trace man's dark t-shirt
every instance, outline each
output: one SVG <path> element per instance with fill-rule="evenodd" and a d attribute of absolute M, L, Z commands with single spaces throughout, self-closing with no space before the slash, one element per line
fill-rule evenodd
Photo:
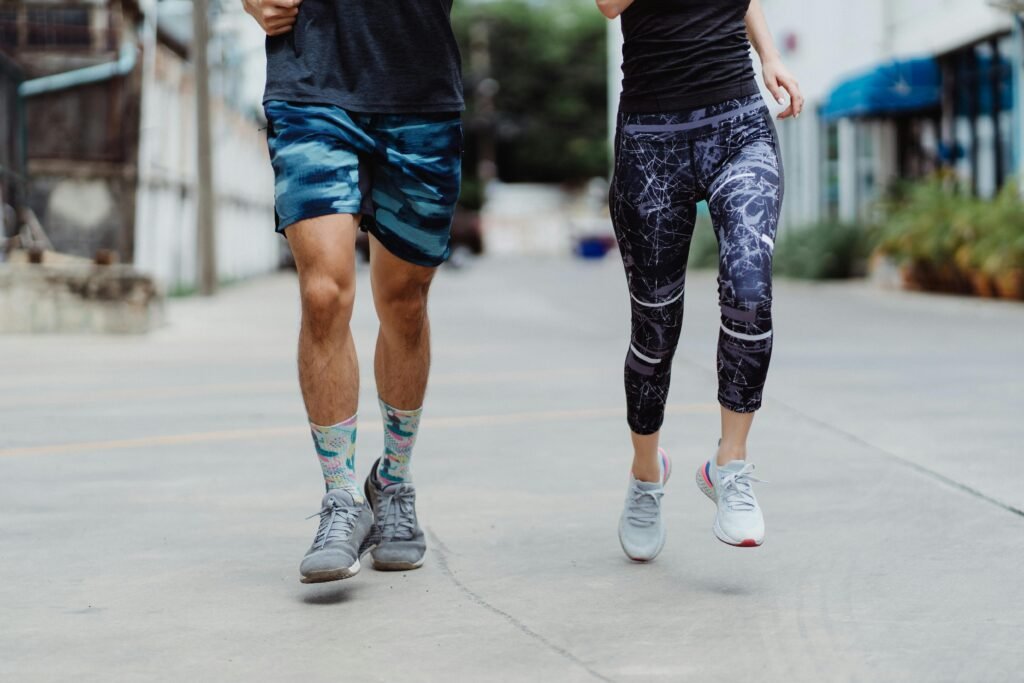
<path fill-rule="evenodd" d="M 698 107 L 759 93 L 750 58 L 744 19 L 750 0 L 636 0 L 622 15 L 624 75 L 620 110 L 632 113 L 662 113 Z"/>
<path fill-rule="evenodd" d="M 264 102 L 272 100 L 335 105 L 354 112 L 393 113 L 453 112 L 463 110 L 461 60 L 450 22 L 453 0 L 302 0 L 293 30 L 287 34 L 266 38 L 267 76 Z"/>

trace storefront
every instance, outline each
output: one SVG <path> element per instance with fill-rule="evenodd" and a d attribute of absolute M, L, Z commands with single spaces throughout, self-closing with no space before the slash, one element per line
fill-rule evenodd
<path fill-rule="evenodd" d="M 832 89 L 818 111 L 823 126 L 824 148 L 823 215 L 846 220 L 864 220 L 874 204 L 895 180 L 919 178 L 943 169 L 950 169 L 965 187 L 982 197 L 992 196 L 1014 172 L 1015 106 L 1013 68 L 1014 40 L 1008 32 L 979 40 L 936 56 L 891 61 L 844 80 Z"/>

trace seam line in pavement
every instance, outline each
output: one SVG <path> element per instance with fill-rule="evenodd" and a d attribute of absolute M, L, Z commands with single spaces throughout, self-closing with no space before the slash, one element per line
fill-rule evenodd
<path fill-rule="evenodd" d="M 0 448 L 0 457 L 9 457 L 35 455 L 51 455 L 60 453 L 149 447 L 223 441 L 242 441 L 263 438 L 288 437 L 297 436 L 307 431 L 297 424 L 288 426 L 228 430 L 167 435 L 159 435 L 122 439 Z M 499 414 L 424 418 L 424 426 L 430 429 L 461 428 L 515 424 L 527 422 L 584 419 L 615 418 L 625 416 L 622 408 L 588 408 L 583 409 L 518 412 Z M 716 404 L 671 404 L 666 406 L 666 414 L 685 414 L 709 412 L 718 409 Z"/>
<path fill-rule="evenodd" d="M 470 601 L 500 617 L 509 623 L 523 634 L 537 641 L 551 651 L 583 669 L 593 677 L 599 680 L 613 683 L 613 680 L 599 673 L 591 668 L 584 662 L 567 650 L 551 642 L 512 615 L 491 604 L 479 594 L 472 590 L 455 575 L 448 562 L 450 551 L 433 530 L 428 527 L 427 532 L 431 539 L 433 549 L 437 556 L 442 572 L 448 577 L 458 590 L 468 597 Z"/>
<path fill-rule="evenodd" d="M 788 403 L 777 399 L 767 399 L 768 403 L 782 407 L 798 417 L 870 449 L 886 458 L 928 477 L 1017 516 L 1024 517 L 1024 510 L 993 497 L 966 484 L 960 482 L 907 458 L 891 452 L 851 432 L 846 431 L 832 424 L 808 414 Z M 683 361 L 700 370 L 717 377 L 716 373 L 693 359 L 683 357 Z"/>
<path fill-rule="evenodd" d="M 28 396 L 0 397 L 0 407 L 16 408 L 30 406 L 74 405 L 87 401 L 91 404 L 108 399 L 169 399 L 202 396 L 228 395 L 257 392 L 275 394 L 294 394 L 300 389 L 294 380 L 217 383 L 192 385 L 124 388 L 88 391 L 90 385 L 84 384 L 81 391 L 56 393 Z M 542 380 L 563 377 L 599 375 L 599 369 L 581 368 L 564 368 L 549 370 L 525 371 L 459 372 L 438 373 L 430 378 L 430 384 L 434 386 L 467 385 L 532 380 Z M 0 382 L 0 388 L 16 388 L 19 382 Z"/>
<path fill-rule="evenodd" d="M 870 442 L 861 437 L 806 413 L 787 403 L 777 400 L 770 401 L 807 421 L 872 450 L 897 463 L 935 480 L 1020 517 L 1024 517 L 1024 510 L 1002 501 L 968 485 L 953 479 L 941 473 L 902 456 L 898 455 Z"/>

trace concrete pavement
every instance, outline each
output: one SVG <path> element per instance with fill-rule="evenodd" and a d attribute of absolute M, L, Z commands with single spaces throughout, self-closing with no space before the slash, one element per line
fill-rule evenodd
<path fill-rule="evenodd" d="M 464 271 L 443 271 L 433 294 L 434 374 L 414 467 L 430 544 L 425 568 L 408 574 L 365 571 L 352 580 L 318 586 L 299 585 L 296 567 L 314 532 L 320 484 L 293 372 L 298 290 L 289 274 L 231 287 L 215 300 L 172 300 L 168 327 L 147 337 L 0 337 L 0 680 L 423 681 L 1019 681 L 1024 637 L 1024 470 L 1019 459 L 1024 427 L 1024 306 L 876 291 L 860 284 L 776 286 L 776 348 L 766 401 L 751 443 L 768 525 L 767 544 L 757 550 L 727 548 L 711 534 L 713 508 L 691 482 L 693 469 L 713 452 L 717 429 L 714 364 L 717 323 L 713 276 L 691 274 L 683 344 L 677 357 L 665 443 L 677 466 L 665 502 L 670 541 L 655 564 L 633 566 L 622 554 L 614 534 L 629 462 L 621 384 L 628 310 L 620 265 L 553 260 L 480 260 Z M 359 466 L 363 472 L 382 445 L 370 370 L 374 320 L 364 272 L 355 323 L 363 371 Z"/>

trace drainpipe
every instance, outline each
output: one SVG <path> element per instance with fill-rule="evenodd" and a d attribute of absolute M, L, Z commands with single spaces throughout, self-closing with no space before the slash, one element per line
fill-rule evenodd
<path fill-rule="evenodd" d="M 111 62 L 42 77 L 22 82 L 18 88 L 18 92 L 21 98 L 25 98 L 87 84 L 105 81 L 113 78 L 127 75 L 134 69 L 137 59 L 137 48 L 133 45 L 127 44 L 122 46 L 118 60 Z"/>
<path fill-rule="evenodd" d="M 121 49 L 119 58 L 115 61 L 42 77 L 21 82 L 18 88 L 19 127 L 21 166 L 23 173 L 27 168 L 27 149 L 28 145 L 27 122 L 25 115 L 25 100 L 30 97 L 87 84 L 99 82 L 127 75 L 134 69 L 137 59 L 137 50 L 134 45 L 126 44 Z"/>

